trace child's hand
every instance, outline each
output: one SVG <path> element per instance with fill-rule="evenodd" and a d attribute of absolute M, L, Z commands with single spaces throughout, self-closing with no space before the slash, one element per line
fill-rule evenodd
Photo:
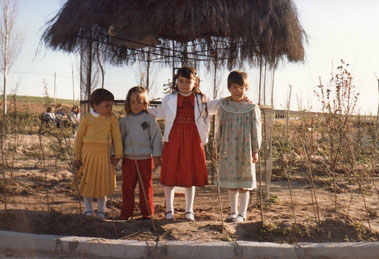
<path fill-rule="evenodd" d="M 81 165 L 82 164 L 80 160 L 74 160 L 73 162 L 73 166 L 75 169 L 79 169 Z"/>
<path fill-rule="evenodd" d="M 244 102 L 248 102 L 248 103 L 252 104 L 252 101 L 245 95 L 242 101 Z"/>
<path fill-rule="evenodd" d="M 217 160 L 217 156 L 216 152 L 212 152 L 212 162 L 216 161 Z M 212 150 L 217 150 L 215 148 Z"/>
<path fill-rule="evenodd" d="M 254 163 L 258 162 L 259 158 L 258 160 L 258 152 L 253 152 L 252 155 L 252 162 Z"/>
<path fill-rule="evenodd" d="M 115 167 L 117 165 L 120 159 L 115 157 L 116 156 L 111 156 L 111 162 Z"/>
<path fill-rule="evenodd" d="M 154 164 L 154 168 L 156 168 L 160 166 L 161 166 L 161 157 L 154 157 L 153 160 Z"/>

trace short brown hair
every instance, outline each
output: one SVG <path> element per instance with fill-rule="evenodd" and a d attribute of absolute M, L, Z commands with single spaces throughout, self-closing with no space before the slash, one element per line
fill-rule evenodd
<path fill-rule="evenodd" d="M 75 111 L 76 108 L 79 113 L 80 111 L 80 109 L 78 105 L 74 105 L 72 108 L 72 112 L 76 112 Z"/>
<path fill-rule="evenodd" d="M 94 104 L 99 105 L 101 102 L 106 101 L 114 101 L 114 95 L 109 91 L 105 89 L 102 88 L 98 89 L 97 89 L 91 93 L 89 100 L 92 108 L 94 107 Z"/>
<path fill-rule="evenodd" d="M 230 88 L 232 83 L 233 83 L 244 86 L 247 91 L 248 87 L 248 77 L 246 73 L 242 71 L 235 70 L 235 71 L 230 72 L 230 73 L 227 80 L 227 85 L 228 89 Z"/>
<path fill-rule="evenodd" d="M 125 103 L 125 111 L 128 116 L 131 112 L 130 101 L 132 94 L 136 93 L 138 95 L 137 99 L 143 101 L 144 105 L 144 111 L 147 112 L 147 108 L 149 103 L 148 101 L 147 92 L 145 88 L 141 86 L 134 86 L 136 87 L 132 87 L 128 92 Z"/>

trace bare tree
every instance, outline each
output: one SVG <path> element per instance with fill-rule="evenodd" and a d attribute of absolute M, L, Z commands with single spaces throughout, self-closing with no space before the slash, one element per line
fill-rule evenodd
<path fill-rule="evenodd" d="M 104 86 L 105 72 L 104 67 L 102 59 L 103 59 L 102 54 L 101 54 L 99 49 L 97 49 L 97 54 L 96 56 L 98 65 L 100 69 L 102 78 L 100 79 L 102 79 L 101 84 L 101 88 L 104 88 Z"/>
<path fill-rule="evenodd" d="M 17 0 L 0 0 L 1 15 L 0 20 L 0 48 L 1 54 L 0 63 L 3 74 L 3 114 L 5 115 L 7 112 L 7 97 L 6 93 L 7 87 L 7 76 L 11 68 L 19 53 L 23 43 L 23 39 L 19 33 L 15 33 L 15 24 L 17 16 Z"/>
<path fill-rule="evenodd" d="M 152 62 L 151 55 L 150 51 L 147 51 L 146 56 L 144 61 L 140 61 L 138 66 L 136 70 L 135 77 L 137 85 L 145 87 L 148 93 L 148 95 L 150 99 L 154 99 L 154 97 L 158 95 L 158 91 L 156 79 L 157 75 L 157 71 L 155 70 L 153 65 Z"/>
<path fill-rule="evenodd" d="M 98 83 L 99 75 L 99 66 L 94 66 L 95 62 L 96 55 L 93 41 L 91 40 L 82 39 L 81 47 L 80 52 L 80 101 L 88 101 L 91 93 L 96 87 Z M 80 111 L 87 114 L 90 110 L 89 102 L 85 103 L 81 103 Z M 102 73 L 103 79 L 105 74 Z M 87 37 L 91 38 L 91 35 Z"/>

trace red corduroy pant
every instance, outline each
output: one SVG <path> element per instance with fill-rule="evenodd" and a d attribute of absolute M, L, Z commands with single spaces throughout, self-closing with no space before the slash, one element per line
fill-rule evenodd
<path fill-rule="evenodd" d="M 147 201 L 146 203 L 145 197 L 135 163 L 135 160 L 123 158 L 122 165 L 123 178 L 122 189 L 122 199 L 121 218 L 126 219 L 132 216 L 135 204 L 135 195 L 134 191 L 138 180 L 139 190 L 139 205 L 142 216 L 146 218 L 154 215 L 153 198 L 152 172 L 153 166 L 153 159 L 137 160 L 138 169 L 142 179 L 142 183 L 146 194 Z M 151 215 L 147 208 L 147 203 L 148 204 Z"/>

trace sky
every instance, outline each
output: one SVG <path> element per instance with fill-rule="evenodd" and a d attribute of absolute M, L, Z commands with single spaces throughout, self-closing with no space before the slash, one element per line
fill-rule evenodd
<path fill-rule="evenodd" d="M 291 101 L 291 109 L 296 110 L 300 101 L 305 108 L 319 109 L 319 102 L 314 93 L 319 83 L 319 77 L 325 85 L 330 79 L 332 71 L 338 66 L 341 59 L 348 63 L 356 90 L 360 94 L 356 111 L 362 114 L 377 114 L 378 104 L 378 83 L 376 75 L 379 79 L 379 19 L 375 18 L 379 10 L 379 1 L 373 0 L 295 0 L 300 22 L 308 35 L 308 42 L 304 43 L 305 51 L 305 61 L 298 63 L 281 62 L 275 73 L 274 108 L 279 109 L 285 108 L 290 84 L 292 88 Z M 57 13 L 65 1 L 61 0 L 18 0 L 18 14 L 16 24 L 16 31 L 24 35 L 24 43 L 15 63 L 11 68 L 8 78 L 8 93 L 17 93 L 18 95 L 43 96 L 46 85 L 50 98 L 79 99 L 79 80 L 78 55 L 46 49 L 44 45 L 40 45 L 40 39 L 44 29 L 44 24 Z M 105 65 L 105 87 L 114 94 L 116 99 L 125 99 L 128 89 L 138 84 L 139 65 L 131 66 L 115 67 L 110 65 Z M 154 94 L 158 97 L 163 95 L 162 86 L 171 76 L 171 69 L 154 65 L 155 89 Z M 258 68 L 246 67 L 245 71 L 249 74 L 249 88 L 248 97 L 257 102 Z M 201 89 L 210 96 L 213 79 L 209 72 L 201 68 L 199 75 L 201 80 Z M 227 96 L 226 78 L 230 71 L 222 69 L 219 83 L 221 91 L 221 96 Z M 272 84 L 270 75 L 266 84 Z"/>

